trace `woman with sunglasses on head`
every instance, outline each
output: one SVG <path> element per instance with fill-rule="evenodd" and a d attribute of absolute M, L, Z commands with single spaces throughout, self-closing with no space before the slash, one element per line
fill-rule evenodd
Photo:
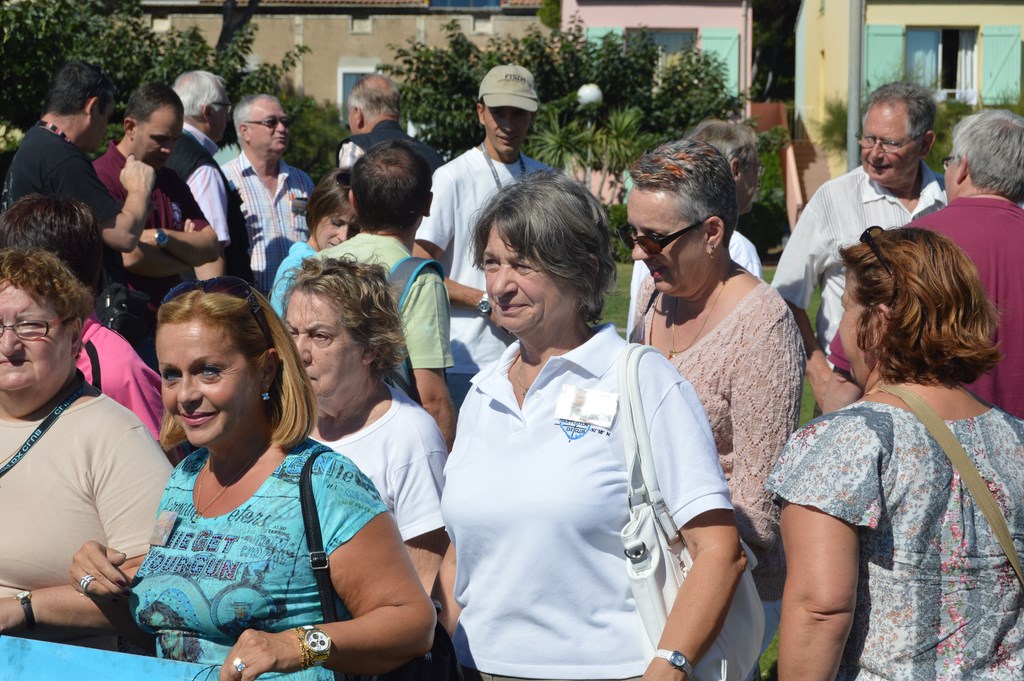
<path fill-rule="evenodd" d="M 482 211 L 473 230 L 474 261 L 485 272 L 487 291 L 500 324 L 517 338 L 500 359 L 477 374 L 461 410 L 454 448 L 446 465 L 442 511 L 452 542 L 442 570 L 445 592 L 458 606 L 446 608 L 453 638 L 467 681 L 505 677 L 552 679 L 682 679 L 714 642 L 745 566 L 726 486 L 707 423 L 692 387 L 657 353 L 644 354 L 639 365 L 639 384 L 660 486 L 668 510 L 695 561 L 668 617 L 658 658 L 645 660 L 645 634 L 631 595 L 620 532 L 630 519 L 621 402 L 628 387 L 618 385 L 618 359 L 626 345 L 611 324 L 596 325 L 615 278 L 606 213 L 594 197 L 576 180 L 557 173 L 535 173 L 501 188 Z"/>
<path fill-rule="evenodd" d="M 284 316 L 284 300 L 285 294 L 295 273 L 305 259 L 315 255 L 323 249 L 340 244 L 359 233 L 355 211 L 349 200 L 350 173 L 346 170 L 335 169 L 326 174 L 310 195 L 306 216 L 310 234 L 308 241 L 298 241 L 292 244 L 287 255 L 278 268 L 271 292 L 271 305 L 280 316 Z"/>
<path fill-rule="evenodd" d="M 740 268 L 729 256 L 728 244 L 736 225 L 737 209 L 733 176 L 725 159 L 709 144 L 688 140 L 665 143 L 635 162 L 630 172 L 635 184 L 628 201 L 629 224 L 620 233 L 635 259 L 647 265 L 650 275 L 641 287 L 634 325 L 634 339 L 658 348 L 697 391 L 712 428 L 722 468 L 728 480 L 741 538 L 751 547 L 759 561 L 753 575 L 766 611 L 764 650 L 770 642 L 778 623 L 786 565 L 778 535 L 779 509 L 763 486 L 781 448 L 798 424 L 804 364 L 800 333 L 786 304 L 773 288 Z"/>
<path fill-rule="evenodd" d="M 240 279 L 226 278 L 182 283 L 168 294 L 158 312 L 157 345 L 165 411 L 162 439 L 167 445 L 187 440 L 199 449 L 177 466 L 161 501 L 158 525 L 167 530 L 153 545 L 130 588 L 129 608 L 142 631 L 155 636 L 159 656 L 221 666 L 220 679 L 250 679 L 267 672 L 301 672 L 293 678 L 332 680 L 332 670 L 369 675 L 386 671 L 429 650 L 435 618 L 433 606 L 420 585 L 394 523 L 370 481 L 349 460 L 308 438 L 316 422 L 316 398 L 288 332 L 265 299 Z M 322 451 L 313 469 L 312 485 L 340 621 L 326 624 L 310 560 L 299 501 L 298 479 L 306 459 Z M 94 576 L 88 595 L 98 600 L 122 595 L 124 578 L 106 557 L 114 551 L 92 542 L 81 549 L 70 572 L 73 580 Z"/>
<path fill-rule="evenodd" d="M 400 318 L 384 267 L 346 259 L 312 258 L 303 262 L 285 295 L 286 322 L 317 397 L 318 415 L 312 437 L 349 457 L 368 475 L 396 520 L 404 542 L 426 592 L 432 590 L 448 540 L 440 510 L 443 469 L 449 451 L 435 420 L 419 405 L 403 393 L 384 382 L 405 359 L 405 339 Z"/>
<path fill-rule="evenodd" d="M 134 574 L 146 552 L 156 506 L 172 468 L 145 426 L 136 416 L 88 384 L 75 364 L 82 347 L 83 322 L 91 315 L 95 296 L 57 257 L 42 250 L 1 249 L 0 260 L 0 451 L 0 519 L 0 630 L 3 634 L 115 650 L 115 638 L 109 634 L 110 625 L 101 610 L 68 584 L 67 568 L 76 550 L 89 538 L 103 537 L 123 550 L 116 560 L 127 580 Z M 78 587 L 90 591 L 89 579 Z"/>
<path fill-rule="evenodd" d="M 962 387 L 995 365 L 1000 356 L 990 337 L 997 318 L 969 258 L 947 238 L 927 229 L 866 230 L 859 243 L 839 250 L 846 277 L 840 333 L 851 361 L 853 379 L 866 393 L 859 402 L 810 422 L 790 439 L 767 485 L 783 499 L 782 530 L 788 564 L 779 647 L 779 679 L 1015 679 L 1024 667 L 1024 590 L 982 507 L 985 487 L 995 500 L 994 519 L 1009 526 L 1010 552 L 1022 555 L 1024 530 L 1024 422 L 978 399 Z M 933 432 L 949 431 L 967 455 L 957 467 L 913 410 L 918 399 L 937 413 Z M 980 489 L 971 485 L 969 472 L 980 473 Z"/>

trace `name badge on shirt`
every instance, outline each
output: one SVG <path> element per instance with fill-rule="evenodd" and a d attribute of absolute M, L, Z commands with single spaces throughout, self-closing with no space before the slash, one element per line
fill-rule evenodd
<path fill-rule="evenodd" d="M 562 421 L 572 421 L 591 425 L 600 428 L 607 429 L 611 427 L 617 412 L 619 395 L 613 393 L 605 392 L 568 385 L 563 385 L 561 392 L 556 404 L 555 417 Z"/>
<path fill-rule="evenodd" d="M 160 512 L 148 543 L 154 546 L 166 546 L 168 540 L 173 530 L 174 525 L 178 516 L 177 512 L 166 510 Z"/>
<path fill-rule="evenodd" d="M 291 210 L 293 214 L 297 215 L 306 216 L 308 200 L 306 197 L 296 196 L 292 193 L 291 198 Z"/>

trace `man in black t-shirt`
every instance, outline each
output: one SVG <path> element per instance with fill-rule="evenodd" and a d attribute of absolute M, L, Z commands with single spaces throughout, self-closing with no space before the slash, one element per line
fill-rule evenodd
<path fill-rule="evenodd" d="M 14 157 L 3 187 L 2 208 L 6 207 L 22 196 L 33 193 L 70 197 L 86 203 L 96 216 L 104 243 L 116 252 L 131 252 L 136 248 L 147 217 L 149 197 L 155 180 L 154 169 L 130 156 L 119 179 L 128 193 L 123 205 L 113 199 L 98 178 L 86 153 L 94 151 L 102 143 L 113 105 L 114 85 L 98 66 L 82 61 L 74 61 L 66 64 L 57 71 L 48 91 L 42 119 L 27 132 Z"/>

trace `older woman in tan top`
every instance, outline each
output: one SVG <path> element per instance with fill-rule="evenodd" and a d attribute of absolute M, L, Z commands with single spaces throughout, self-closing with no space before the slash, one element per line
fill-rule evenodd
<path fill-rule="evenodd" d="M 696 389 L 707 414 L 731 492 L 740 534 L 753 550 L 759 562 L 753 574 L 766 611 L 765 648 L 777 628 L 786 565 L 778 536 L 779 508 L 763 486 L 783 445 L 798 423 L 804 363 L 799 329 L 783 300 L 770 286 L 740 268 L 729 256 L 728 243 L 737 222 L 735 184 L 727 162 L 711 145 L 684 140 L 664 144 L 637 161 L 630 171 L 636 184 L 628 203 L 629 223 L 620 233 L 636 260 L 642 260 L 651 273 L 642 285 L 635 316 L 634 339 L 658 347 Z"/>

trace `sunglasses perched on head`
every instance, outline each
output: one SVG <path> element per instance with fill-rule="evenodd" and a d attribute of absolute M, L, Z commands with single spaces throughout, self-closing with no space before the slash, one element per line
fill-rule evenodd
<path fill-rule="evenodd" d="M 634 226 L 627 224 L 617 230 L 618 236 L 629 249 L 633 249 L 637 244 L 647 255 L 656 255 L 662 252 L 668 245 L 688 232 L 704 224 L 710 218 L 705 218 L 671 234 L 666 235 L 638 234 Z"/>
<path fill-rule="evenodd" d="M 219 293 L 245 300 L 265 337 L 269 345 L 273 346 L 271 334 L 263 311 L 253 289 L 245 280 L 230 276 L 223 276 L 205 280 L 191 280 L 183 282 L 170 290 L 160 302 L 164 304 L 190 292 L 198 290 L 204 293 Z"/>
<path fill-rule="evenodd" d="M 877 237 L 884 233 L 885 230 L 879 226 L 871 226 L 864 231 L 861 235 L 859 241 L 869 246 L 881 266 L 893 280 L 893 291 L 888 305 L 891 307 L 896 297 L 895 277 L 890 263 L 883 255 L 876 240 Z"/>

